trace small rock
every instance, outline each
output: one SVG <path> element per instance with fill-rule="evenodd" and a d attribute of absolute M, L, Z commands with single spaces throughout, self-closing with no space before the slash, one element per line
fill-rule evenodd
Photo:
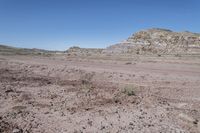
<path fill-rule="evenodd" d="M 130 125 L 134 125 L 131 121 L 129 124 Z"/>
<path fill-rule="evenodd" d="M 197 120 L 193 121 L 193 124 L 197 125 L 198 124 L 198 120 L 196 119 Z"/>
<path fill-rule="evenodd" d="M 13 91 L 15 90 L 10 89 L 6 90 L 5 93 L 15 92 Z"/>
<path fill-rule="evenodd" d="M 45 112 L 43 113 L 45 114 L 49 114 L 49 112 L 47 111 Z"/>
<path fill-rule="evenodd" d="M 23 133 L 22 129 L 15 129 L 11 132 L 14 133 Z"/>
<path fill-rule="evenodd" d="M 53 82 L 49 81 L 48 80 L 47 84 L 51 84 Z"/>

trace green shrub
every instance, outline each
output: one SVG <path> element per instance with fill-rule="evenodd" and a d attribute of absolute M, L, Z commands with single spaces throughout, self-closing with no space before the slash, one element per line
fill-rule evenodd
<path fill-rule="evenodd" d="M 136 94 L 135 95 L 136 87 L 132 85 L 127 85 L 129 86 L 125 86 L 123 92 L 123 93 L 128 95 L 129 96 L 135 96 Z"/>

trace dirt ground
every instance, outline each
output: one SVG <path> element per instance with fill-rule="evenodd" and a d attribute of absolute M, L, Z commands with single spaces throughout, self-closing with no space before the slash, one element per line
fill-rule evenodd
<path fill-rule="evenodd" d="M 48 57 L 36 56 L 6 56 L 0 55 L 0 132 L 5 133 L 96 133 L 103 133 L 107 132 L 114 133 L 119 133 L 123 132 L 136 133 L 196 133 L 200 132 L 200 57 L 175 57 L 171 56 L 167 57 L 140 56 L 128 58 L 105 58 L 69 57 L 62 55 Z"/>

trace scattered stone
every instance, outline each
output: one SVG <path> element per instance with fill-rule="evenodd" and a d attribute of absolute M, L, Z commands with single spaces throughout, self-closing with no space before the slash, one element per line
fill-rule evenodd
<path fill-rule="evenodd" d="M 15 92 L 13 91 L 15 90 L 10 89 L 6 90 L 5 93 Z"/>
<path fill-rule="evenodd" d="M 197 122 L 199 121 L 185 114 L 182 113 L 178 115 L 181 119 L 192 123 L 195 124 L 199 123 Z"/>
<path fill-rule="evenodd" d="M 198 120 L 196 119 L 197 120 L 193 121 L 193 124 L 197 125 L 198 124 Z"/>

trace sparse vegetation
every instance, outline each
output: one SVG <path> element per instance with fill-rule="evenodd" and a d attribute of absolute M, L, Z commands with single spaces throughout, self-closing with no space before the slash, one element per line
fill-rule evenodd
<path fill-rule="evenodd" d="M 136 95 L 135 90 L 136 92 L 136 87 L 132 85 L 128 85 L 124 87 L 123 92 L 123 93 L 128 95 L 129 96 L 135 96 Z"/>
<path fill-rule="evenodd" d="M 82 84 L 81 87 L 82 90 L 88 91 L 92 89 L 92 84 Z"/>

